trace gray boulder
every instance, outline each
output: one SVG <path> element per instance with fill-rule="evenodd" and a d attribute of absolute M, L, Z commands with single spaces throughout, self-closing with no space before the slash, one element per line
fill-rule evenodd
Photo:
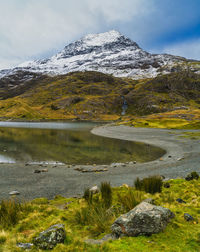
<path fill-rule="evenodd" d="M 148 236 L 162 231 L 166 228 L 167 224 L 174 215 L 169 209 L 158 206 L 153 205 L 146 202 L 142 202 L 137 206 L 126 214 L 122 215 L 117 219 L 115 221 L 111 227 L 112 233 L 112 235 L 116 237 L 127 236 L 133 236 L 144 235 Z"/>
<path fill-rule="evenodd" d="M 41 249 L 52 249 L 59 243 L 64 243 L 66 236 L 65 228 L 63 224 L 59 224 L 51 226 L 49 229 L 48 229 L 40 233 L 38 237 L 34 238 L 33 243 L 36 246 Z"/>

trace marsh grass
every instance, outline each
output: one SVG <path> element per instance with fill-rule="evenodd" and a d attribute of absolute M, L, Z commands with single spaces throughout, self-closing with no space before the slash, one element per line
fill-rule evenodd
<path fill-rule="evenodd" d="M 101 203 L 103 202 L 99 202 L 91 205 L 89 205 L 80 209 L 75 212 L 74 219 L 75 223 L 84 226 L 89 226 L 90 233 L 94 236 L 96 236 L 100 234 L 110 230 L 110 226 L 114 220 L 115 215 L 112 211 L 108 211 L 108 209 Z"/>
<path fill-rule="evenodd" d="M 104 208 L 109 208 L 111 206 L 112 202 L 112 189 L 110 183 L 111 182 L 102 182 L 100 186 L 101 197 L 104 205 L 106 207 Z"/>
<path fill-rule="evenodd" d="M 2 200 L 0 206 L 0 224 L 3 228 L 7 229 L 17 224 L 20 218 L 20 216 L 22 209 L 22 205 L 14 200 Z"/>
<path fill-rule="evenodd" d="M 161 193 L 162 189 L 163 181 L 162 183 L 162 178 L 158 176 L 150 176 L 152 177 L 145 178 L 141 180 L 138 178 L 136 179 L 134 183 L 136 190 L 144 191 L 148 193 L 154 194 L 157 193 Z"/>
<path fill-rule="evenodd" d="M 128 190 L 125 194 L 121 194 L 119 192 L 117 195 L 119 204 L 121 205 L 124 212 L 129 211 L 139 204 L 144 198 L 143 194 L 142 193 L 142 192 L 135 191 L 132 189 L 128 189 Z"/>
<path fill-rule="evenodd" d="M 87 202 L 88 204 L 92 204 L 93 197 L 93 193 L 91 192 L 89 188 L 87 188 L 84 190 L 84 194 L 83 197 Z"/>

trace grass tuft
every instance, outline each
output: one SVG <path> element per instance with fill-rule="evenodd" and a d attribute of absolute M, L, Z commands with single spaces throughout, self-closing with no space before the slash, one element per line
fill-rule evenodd
<path fill-rule="evenodd" d="M 111 206 L 112 202 L 112 189 L 110 183 L 111 182 L 102 182 L 100 188 L 101 195 L 103 203 L 106 208 L 109 208 Z"/>
<path fill-rule="evenodd" d="M 124 194 L 123 195 L 119 193 L 117 194 L 118 200 L 118 201 L 122 207 L 123 211 L 129 211 L 131 210 L 140 203 L 143 199 L 143 195 L 142 193 L 137 191 L 133 191 L 133 189 L 128 189 L 128 192 Z"/>
<path fill-rule="evenodd" d="M 150 176 L 152 177 L 145 178 L 141 180 L 138 177 L 134 183 L 136 190 L 144 191 L 148 193 L 154 194 L 156 193 L 160 193 L 162 190 L 162 185 L 163 183 L 161 177 L 157 176 Z"/>

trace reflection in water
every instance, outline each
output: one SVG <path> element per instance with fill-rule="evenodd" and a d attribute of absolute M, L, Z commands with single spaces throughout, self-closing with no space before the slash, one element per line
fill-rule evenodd
<path fill-rule="evenodd" d="M 162 149 L 143 144 L 97 136 L 91 134 L 90 129 L 95 125 L 88 123 L 57 123 L 59 129 L 56 129 L 56 123 L 52 123 L 52 129 L 50 129 L 51 123 L 35 123 L 36 128 L 30 128 L 30 123 L 25 123 L 21 124 L 23 128 L 19 128 L 20 127 L 20 123 L 4 123 L 3 128 L 0 128 L 0 155 L 6 159 L 5 154 L 8 156 L 10 161 L 23 162 L 46 161 L 57 161 L 65 163 L 80 164 L 108 164 L 114 162 L 126 162 L 135 160 L 141 162 L 153 160 L 163 155 L 165 153 Z M 17 128 L 8 128 L 13 126 Z M 34 127 L 33 122 L 31 127 Z"/>

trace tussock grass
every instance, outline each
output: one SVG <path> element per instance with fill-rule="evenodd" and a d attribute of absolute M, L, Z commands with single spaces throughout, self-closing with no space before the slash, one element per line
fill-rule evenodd
<path fill-rule="evenodd" d="M 112 191 L 111 187 L 110 182 L 102 182 L 100 186 L 100 190 L 103 203 L 106 208 L 109 208 L 111 206 L 112 202 Z"/>
<path fill-rule="evenodd" d="M 136 191 L 135 191 L 131 188 L 124 194 L 117 193 L 118 199 L 118 201 L 122 207 L 123 212 L 127 212 L 129 211 L 139 204 L 144 198 L 143 193 Z"/>
<path fill-rule="evenodd" d="M 158 193 L 160 193 L 162 191 L 162 187 L 163 183 L 161 177 L 157 176 L 150 176 L 152 177 L 145 178 L 141 180 L 138 177 L 135 181 L 134 184 L 136 189 L 141 191 L 145 191 L 145 192 L 153 194 Z"/>
<path fill-rule="evenodd" d="M 14 200 L 2 200 L 0 206 L 0 226 L 6 229 L 10 228 L 18 223 L 19 219 L 20 219 L 20 215 L 23 209 L 22 205 Z"/>

